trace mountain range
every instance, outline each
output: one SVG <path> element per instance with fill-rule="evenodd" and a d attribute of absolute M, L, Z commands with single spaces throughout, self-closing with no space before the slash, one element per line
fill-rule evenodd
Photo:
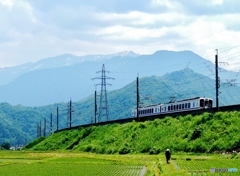
<path fill-rule="evenodd" d="M 66 54 L 41 60 L 35 63 L 28 63 L 18 66 L 0 69 L 0 93 L 0 102 L 7 102 L 13 105 L 36 106 L 42 106 L 60 102 L 66 102 L 72 99 L 76 101 L 80 100 L 94 93 L 95 89 L 100 92 L 102 86 L 93 86 L 102 84 L 102 68 L 104 63 L 106 72 L 105 73 L 107 78 L 114 78 L 114 80 L 108 79 L 105 81 L 113 86 L 107 86 L 107 90 L 116 90 L 130 83 L 135 80 L 137 76 L 142 77 L 155 75 L 156 76 L 161 76 L 167 73 L 179 70 L 183 70 L 190 67 L 195 72 L 209 77 L 213 79 L 215 73 L 214 64 L 208 60 L 206 60 L 191 51 L 178 51 L 180 52 L 161 50 L 149 55 L 140 55 L 130 51 L 107 55 L 98 55 L 76 56 L 70 54 Z M 221 69 L 220 75 L 221 81 L 234 83 L 238 80 L 237 73 Z"/>

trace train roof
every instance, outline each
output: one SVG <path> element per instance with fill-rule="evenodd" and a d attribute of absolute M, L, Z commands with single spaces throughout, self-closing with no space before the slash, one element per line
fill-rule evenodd
<path fill-rule="evenodd" d="M 193 100 L 201 98 L 202 97 L 196 97 L 194 98 L 190 98 L 177 101 L 175 102 L 179 102 L 186 101 Z"/>
<path fill-rule="evenodd" d="M 169 104 L 174 103 L 186 101 L 199 99 L 202 98 L 210 99 L 212 98 L 204 97 L 193 97 L 195 98 L 183 99 L 178 101 L 165 103 L 165 104 Z M 161 103 L 157 103 L 159 104 L 154 104 L 141 107 L 138 108 L 146 108 L 154 106 L 165 105 Z M 134 109 L 136 109 L 135 107 Z"/>
<path fill-rule="evenodd" d="M 162 105 L 162 103 L 158 103 L 160 104 L 153 104 L 141 107 L 138 108 L 145 108 L 155 106 Z"/>
<path fill-rule="evenodd" d="M 205 99 L 203 98 L 210 99 L 212 98 L 204 97 L 194 97 L 196 98 L 182 99 L 184 100 L 174 101 L 177 102 L 181 102 L 185 101 L 194 100 L 202 98 Z M 174 103 L 173 101 L 172 103 Z M 169 103 L 170 103 L 170 102 L 169 101 Z"/>

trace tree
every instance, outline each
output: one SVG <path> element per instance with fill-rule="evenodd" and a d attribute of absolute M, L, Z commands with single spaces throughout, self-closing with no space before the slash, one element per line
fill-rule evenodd
<path fill-rule="evenodd" d="M 11 146 L 8 142 L 4 142 L 1 144 L 1 148 L 7 150 L 9 150 Z"/>

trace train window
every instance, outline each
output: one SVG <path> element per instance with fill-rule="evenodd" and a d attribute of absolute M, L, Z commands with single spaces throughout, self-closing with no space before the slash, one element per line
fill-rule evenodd
<path fill-rule="evenodd" d="M 174 111 L 176 109 L 176 105 L 174 105 L 173 107 Z"/>
<path fill-rule="evenodd" d="M 184 109 L 184 104 L 182 104 L 182 109 Z"/>
<path fill-rule="evenodd" d="M 193 109 L 195 106 L 195 102 L 193 102 Z"/>
<path fill-rule="evenodd" d="M 170 111 L 170 106 L 168 106 L 168 111 Z"/>
<path fill-rule="evenodd" d="M 212 108 L 212 100 L 209 100 L 209 108 Z"/>
<path fill-rule="evenodd" d="M 205 102 L 205 106 L 209 106 L 209 104 L 208 100 L 206 101 Z"/>
<path fill-rule="evenodd" d="M 153 109 L 152 107 L 152 112 L 150 113 L 153 113 Z"/>
<path fill-rule="evenodd" d="M 166 112 L 166 108 L 165 106 L 165 110 Z"/>
<path fill-rule="evenodd" d="M 176 105 L 176 109 L 178 110 L 178 105 Z"/>
<path fill-rule="evenodd" d="M 171 110 L 173 110 L 173 105 L 171 105 Z"/>
<path fill-rule="evenodd" d="M 179 109 L 181 109 L 181 104 L 179 104 Z"/>
<path fill-rule="evenodd" d="M 190 108 L 190 103 L 188 103 L 188 108 Z"/>
<path fill-rule="evenodd" d="M 185 103 L 185 109 L 187 109 L 187 103 Z"/>

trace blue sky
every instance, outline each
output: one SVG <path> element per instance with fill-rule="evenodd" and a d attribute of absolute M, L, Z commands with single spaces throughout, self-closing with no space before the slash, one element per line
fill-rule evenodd
<path fill-rule="evenodd" d="M 228 69 L 240 70 L 240 1 L 236 0 L 210 0 L 206 1 L 200 0 L 178 0 L 180 1 L 171 0 L 75 0 L 0 0 L 0 68 L 31 62 L 35 62 L 41 59 L 66 53 L 77 55 L 98 54 L 110 54 L 130 50 L 140 54 L 151 54 L 158 50 L 171 50 L 175 51 L 190 50 L 203 57 L 214 62 L 215 53 L 215 49 L 219 49 L 219 60 L 229 62 Z"/>

